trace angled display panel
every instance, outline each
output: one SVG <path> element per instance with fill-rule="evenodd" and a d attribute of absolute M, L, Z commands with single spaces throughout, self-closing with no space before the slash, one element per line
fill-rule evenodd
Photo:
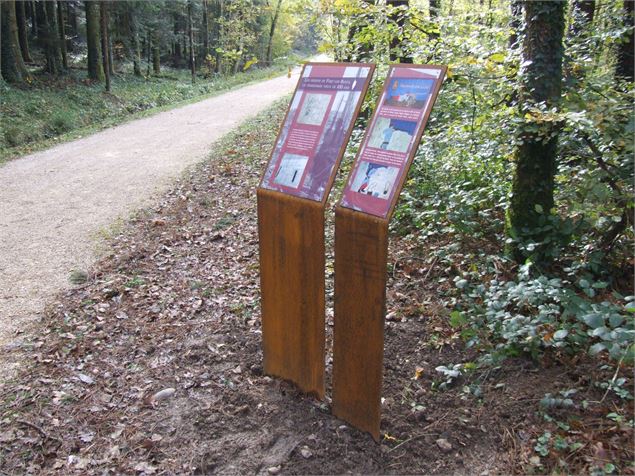
<path fill-rule="evenodd" d="M 309 63 L 304 67 L 298 84 L 279 134 L 268 165 L 261 180 L 260 187 L 266 189 L 320 202 L 324 202 L 328 195 L 338 166 L 340 162 L 374 70 L 374 65 L 365 64 L 317 63 Z"/>
<path fill-rule="evenodd" d="M 446 66 L 410 65 L 393 65 L 390 69 L 379 102 L 363 140 L 340 202 L 341 206 L 389 220 L 397 200 L 445 75 Z"/>

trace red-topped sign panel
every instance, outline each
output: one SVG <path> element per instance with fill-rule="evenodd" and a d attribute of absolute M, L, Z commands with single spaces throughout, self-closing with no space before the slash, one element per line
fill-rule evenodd
<path fill-rule="evenodd" d="M 392 65 L 376 110 L 371 120 L 344 190 L 340 205 L 385 219 L 391 215 L 424 130 L 426 124 L 444 78 L 447 67 L 430 65 Z"/>
<path fill-rule="evenodd" d="M 315 63 L 307 63 L 304 67 L 268 165 L 261 180 L 260 187 L 320 202 L 327 198 L 340 162 L 374 70 L 374 65 L 369 64 Z"/>

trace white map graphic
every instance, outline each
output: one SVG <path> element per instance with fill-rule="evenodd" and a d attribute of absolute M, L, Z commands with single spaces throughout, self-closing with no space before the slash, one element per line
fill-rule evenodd
<path fill-rule="evenodd" d="M 311 93 L 307 94 L 301 110 L 298 117 L 297 122 L 302 124 L 318 126 L 322 124 L 325 115 L 332 95 Z"/>
<path fill-rule="evenodd" d="M 298 188 L 309 157 L 295 154 L 285 153 L 281 161 L 281 163 L 275 178 L 273 182 L 289 187 Z"/>

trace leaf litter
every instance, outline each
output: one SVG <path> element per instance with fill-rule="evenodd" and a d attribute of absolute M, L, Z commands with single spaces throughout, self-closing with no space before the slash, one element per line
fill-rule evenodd
<path fill-rule="evenodd" d="M 25 357 L 30 363 L 15 380 L 0 387 L 0 473 L 112 474 L 230 474 L 449 473 L 498 474 L 519 473 L 537 460 L 533 448 L 544 426 L 537 404 L 544 394 L 562 385 L 583 386 L 589 381 L 583 369 L 554 364 L 540 369 L 530 361 L 514 358 L 486 375 L 479 398 L 466 394 L 459 383 L 442 392 L 435 389 L 436 366 L 474 360 L 475 350 L 465 349 L 448 320 L 449 312 L 436 296 L 445 284 L 437 281 L 448 272 L 432 265 L 422 269 L 420 245 L 399 236 L 392 239 L 390 260 L 396 264 L 389 278 L 384 383 L 382 406 L 382 440 L 379 444 L 331 415 L 328 395 L 324 403 L 300 394 L 291 384 L 263 375 L 259 308 L 258 245 L 255 188 L 285 109 L 283 103 L 240 128 L 216 147 L 209 160 L 189 171 L 153 208 L 140 211 L 112 241 L 110 254 L 95 265 L 86 284 L 61 294 L 49 305 L 39 334 L 33 336 Z M 624 443 L 632 434 L 617 426 L 607 441 L 595 441 L 590 458 L 632 457 Z M 332 257 L 333 223 L 329 210 L 327 300 L 332 309 L 333 289 Z M 332 310 L 327 310 L 327 382 L 331 372 Z M 579 427 L 591 441 L 602 432 L 587 422 Z M 608 398 L 598 415 L 611 408 Z"/>

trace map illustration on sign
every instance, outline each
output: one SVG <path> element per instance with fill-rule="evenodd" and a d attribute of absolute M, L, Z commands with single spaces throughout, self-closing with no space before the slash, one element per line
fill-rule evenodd
<path fill-rule="evenodd" d="M 275 147 L 260 184 L 262 188 L 273 190 L 321 202 L 333 181 L 335 168 L 342 156 L 355 119 L 371 78 L 375 65 L 310 63 L 305 66 L 277 140 Z"/>
<path fill-rule="evenodd" d="M 391 67 L 376 111 L 371 119 L 343 193 L 340 206 L 364 212 L 382 218 L 387 218 L 394 206 L 417 148 L 419 141 L 444 77 L 445 67 L 418 65 L 400 65 Z"/>

